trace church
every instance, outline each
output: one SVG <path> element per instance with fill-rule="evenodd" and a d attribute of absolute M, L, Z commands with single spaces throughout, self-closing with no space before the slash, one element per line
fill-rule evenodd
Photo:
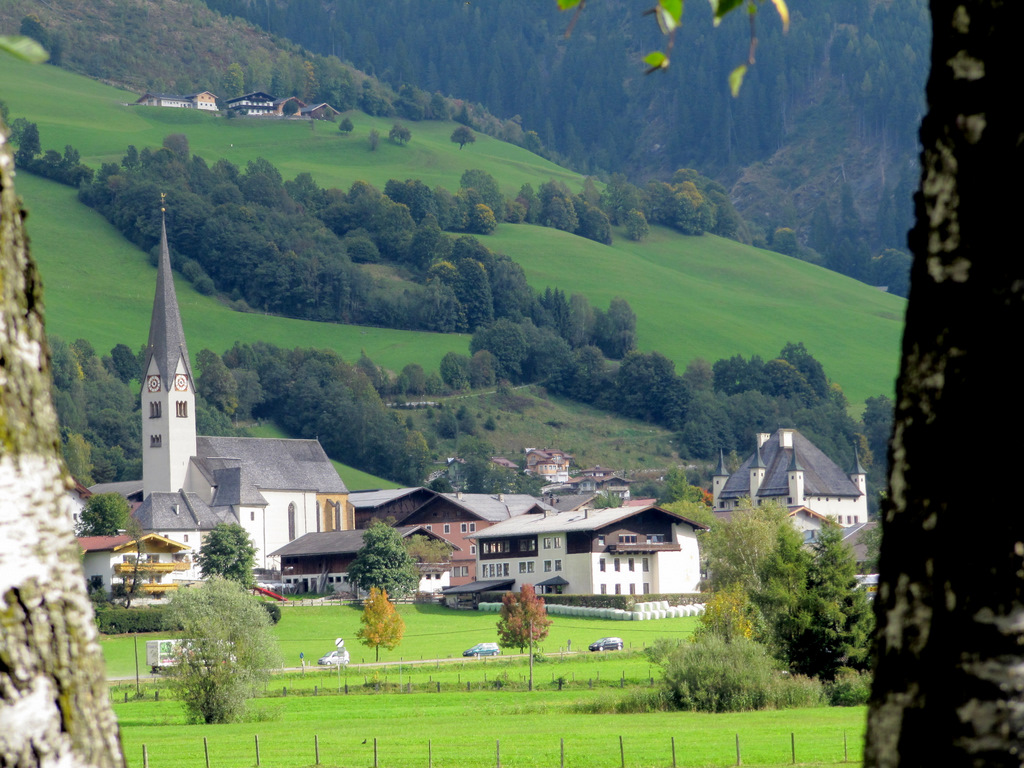
<path fill-rule="evenodd" d="M 354 522 L 347 503 L 348 490 L 317 440 L 220 437 L 197 436 L 195 400 L 196 389 L 174 287 L 165 224 L 162 229 L 156 288 L 141 389 L 143 472 L 143 502 L 132 514 L 143 530 L 185 544 L 198 553 L 205 535 L 220 523 L 240 523 L 257 547 L 257 569 L 269 572 L 279 571 L 279 560 L 270 554 L 306 533 L 354 529 Z"/>

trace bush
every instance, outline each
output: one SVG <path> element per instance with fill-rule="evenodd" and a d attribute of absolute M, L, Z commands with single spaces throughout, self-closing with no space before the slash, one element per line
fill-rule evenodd
<path fill-rule="evenodd" d="M 281 619 L 281 608 L 277 603 L 263 602 L 261 604 L 263 608 L 267 613 L 272 625 L 276 625 Z"/>
<path fill-rule="evenodd" d="M 835 706 L 859 706 L 867 703 L 873 678 L 869 672 L 859 671 L 844 667 L 839 670 L 834 681 L 828 685 L 827 689 L 830 705 Z"/>
<path fill-rule="evenodd" d="M 691 711 L 716 712 L 746 711 L 763 709 L 821 705 L 824 699 L 820 683 L 809 678 L 781 673 L 763 645 L 741 637 L 729 642 L 711 634 L 689 643 L 683 643 L 666 657 L 664 664 L 665 689 L 678 708 Z"/>
<path fill-rule="evenodd" d="M 162 607 L 122 608 L 111 607 L 96 612 L 96 623 L 101 634 L 123 634 L 137 632 L 156 632 L 171 631 L 177 628 L 170 625 L 166 609 Z"/>

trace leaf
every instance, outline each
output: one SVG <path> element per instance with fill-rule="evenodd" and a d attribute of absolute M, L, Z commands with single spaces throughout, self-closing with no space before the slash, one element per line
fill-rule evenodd
<path fill-rule="evenodd" d="M 659 51 L 654 51 L 645 56 L 643 61 L 650 66 L 646 73 L 647 75 L 659 69 L 663 69 L 669 67 L 669 59 L 665 54 Z"/>
<path fill-rule="evenodd" d="M 714 19 L 714 25 L 717 27 L 725 16 L 730 12 L 734 10 L 742 4 L 744 0 L 710 0 Z"/>
<path fill-rule="evenodd" d="M 737 97 L 739 92 L 748 67 L 744 64 L 737 67 L 730 73 L 728 79 L 731 92 L 733 97 Z"/>
<path fill-rule="evenodd" d="M 20 59 L 33 63 L 41 63 L 48 60 L 49 55 L 39 43 L 29 37 L 21 36 L 0 36 L 0 51 L 4 51 Z"/>
<path fill-rule="evenodd" d="M 668 35 L 674 32 L 681 24 L 683 5 L 683 0 L 659 0 L 655 9 L 655 13 L 659 26 L 664 34 Z"/>
<path fill-rule="evenodd" d="M 581 0 L 556 0 L 558 6 L 560 10 L 564 11 L 575 7 L 579 4 Z"/>
<path fill-rule="evenodd" d="M 783 24 L 783 30 L 788 32 L 789 24 L 789 14 L 788 7 L 785 0 L 771 0 L 776 9 Z"/>

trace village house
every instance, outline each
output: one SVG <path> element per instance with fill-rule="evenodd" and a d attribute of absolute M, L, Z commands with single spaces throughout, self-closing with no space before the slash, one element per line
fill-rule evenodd
<path fill-rule="evenodd" d="M 548 484 L 566 483 L 569 479 L 569 469 L 572 456 L 559 450 L 530 448 L 526 450 L 526 466 L 524 472 L 528 474 L 534 474 L 540 477 Z"/>
<path fill-rule="evenodd" d="M 712 481 L 713 509 L 716 513 L 738 509 L 748 498 L 755 506 L 772 500 L 791 509 L 804 507 L 843 526 L 866 522 L 868 517 L 866 489 L 866 473 L 855 456 L 855 469 L 847 474 L 796 429 L 780 429 L 771 434 L 759 433 L 755 450 L 734 473 L 727 472 L 722 454 Z"/>
<path fill-rule="evenodd" d="M 503 588 L 518 592 L 523 584 L 531 584 L 540 592 L 583 594 L 636 594 L 697 592 L 700 580 L 700 560 L 696 533 L 706 527 L 655 506 L 640 508 L 627 507 L 556 512 L 539 510 L 522 514 L 478 532 L 473 536 L 478 546 L 476 579 L 480 582 L 511 582 Z"/>
<path fill-rule="evenodd" d="M 158 595 L 178 588 L 180 582 L 197 579 L 199 575 L 193 561 L 191 548 L 181 543 L 150 532 L 137 540 L 128 534 L 109 536 L 79 537 L 78 542 L 83 554 L 83 567 L 87 583 L 93 588 L 109 591 L 119 584 L 130 583 L 137 578 L 144 593 Z"/>
<path fill-rule="evenodd" d="M 310 533 L 300 537 L 271 554 L 281 561 L 282 577 L 286 589 L 300 593 L 310 592 L 323 593 L 330 591 L 358 596 L 358 589 L 349 582 L 347 574 L 349 567 L 364 545 L 365 530 L 350 530 L 325 533 Z M 425 593 L 437 593 L 450 584 L 449 563 L 417 563 L 420 580 L 418 591 Z M 439 540 L 444 540 L 421 525 L 396 527 L 403 540 L 418 535 Z"/>
<path fill-rule="evenodd" d="M 237 114 L 254 116 L 271 115 L 276 113 L 276 100 L 269 94 L 262 92 L 252 92 L 226 101 L 225 108 Z"/>

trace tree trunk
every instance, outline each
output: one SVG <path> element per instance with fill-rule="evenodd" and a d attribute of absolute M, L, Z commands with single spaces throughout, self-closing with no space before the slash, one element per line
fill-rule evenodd
<path fill-rule="evenodd" d="M 117 723 L 110 708 L 91 605 L 87 597 L 78 546 L 73 535 L 70 503 L 66 493 L 67 477 L 59 458 L 56 416 L 51 402 L 48 352 L 44 341 L 40 279 L 29 256 L 23 226 L 24 215 L 13 188 L 13 161 L 0 124 L 0 723 L 0 766 L 123 766 Z"/>
<path fill-rule="evenodd" d="M 869 717 L 866 765 L 1020 765 L 1024 754 L 1024 515 L 1016 508 L 1017 472 L 1010 465 L 1000 471 L 989 462 L 1013 462 L 1024 427 L 1024 411 L 1016 393 L 1000 381 L 1017 382 L 1017 375 L 1002 368 L 1020 347 L 1017 336 L 1024 326 L 1024 260 L 1020 256 L 1019 193 L 1009 191 L 1021 178 L 1024 138 L 1019 103 L 1019 36 L 1024 20 L 1024 4 L 991 0 L 932 1 L 932 68 L 927 90 L 929 111 L 922 124 L 922 182 L 916 201 L 917 223 L 910 237 L 914 260 L 896 404 L 888 500 L 884 512 L 880 588 L 876 603 L 878 659 Z"/>

